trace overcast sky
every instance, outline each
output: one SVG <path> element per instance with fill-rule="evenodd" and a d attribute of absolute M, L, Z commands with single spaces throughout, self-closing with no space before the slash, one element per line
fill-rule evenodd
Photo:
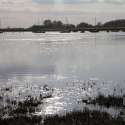
<path fill-rule="evenodd" d="M 27 28 L 35 24 L 38 24 L 38 18 L 41 25 L 43 20 L 49 19 L 53 21 L 56 20 L 61 20 L 64 24 L 67 16 L 69 23 L 74 24 L 78 24 L 81 22 L 85 22 L 94 25 L 95 23 L 95 17 L 97 18 L 97 22 L 101 22 L 103 23 L 107 22 L 111 20 L 120 19 L 125 19 L 125 0 L 0 0 L 0 17 L 2 24 L 2 28 L 11 27 L 22 27 Z"/>

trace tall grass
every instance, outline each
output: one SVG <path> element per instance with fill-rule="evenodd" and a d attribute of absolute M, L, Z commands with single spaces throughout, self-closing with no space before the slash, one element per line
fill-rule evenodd
<path fill-rule="evenodd" d="M 70 112 L 66 112 L 66 113 L 62 115 L 60 114 L 45 116 L 41 116 L 35 115 L 36 111 L 37 108 L 44 103 L 42 99 L 51 98 L 52 96 L 52 92 L 53 94 L 54 89 L 52 89 L 46 85 L 38 87 L 37 86 L 33 87 L 28 85 L 26 91 L 25 90 L 26 93 L 21 94 L 21 92 L 18 93 L 18 96 L 11 98 L 8 93 L 12 93 L 13 92 L 13 88 L 12 87 L 2 88 L 0 91 L 1 91 L 0 96 L 0 101 L 2 102 L 0 106 L 0 125 L 125 125 L 125 122 L 123 116 L 124 112 L 119 115 L 112 116 L 105 111 L 99 110 L 88 109 L 86 108 L 79 110 L 74 110 Z M 121 83 L 121 86 L 116 86 L 112 93 L 107 96 L 102 94 L 98 94 L 98 96 L 96 97 L 90 95 L 90 97 L 87 95 L 81 102 L 83 103 L 96 105 L 100 106 L 104 106 L 108 108 L 112 106 L 113 107 L 119 107 L 124 109 L 123 96 L 124 98 L 123 87 Z M 69 85 L 68 83 L 66 92 L 71 93 L 80 91 L 81 95 L 83 92 L 92 93 L 94 89 L 94 91 L 97 92 L 102 91 L 96 86 L 98 85 L 94 82 L 90 82 L 78 85 L 75 85 L 75 83 L 73 80 L 73 84 Z M 115 95 L 119 92 L 121 96 Z M 42 91 L 44 91 L 44 95 L 43 96 Z M 63 93 L 66 90 L 62 90 Z M 32 95 L 32 90 L 33 92 L 33 94 Z M 23 97 L 20 99 L 18 98 Z M 35 91 L 35 95 L 33 95 L 34 94 Z"/>
<path fill-rule="evenodd" d="M 100 94 L 99 93 L 98 97 L 96 97 L 93 101 L 90 97 L 89 100 L 82 100 L 83 103 L 97 105 L 104 106 L 108 108 L 111 106 L 114 107 L 123 107 L 123 97 L 119 97 L 108 95 L 106 98 L 104 95 Z"/>
<path fill-rule="evenodd" d="M 42 125 L 125 125 L 125 123 L 121 117 L 117 116 L 118 117 L 113 117 L 106 112 L 102 112 L 98 110 L 94 110 L 92 111 L 85 108 L 84 110 L 80 111 L 74 111 L 67 113 L 65 114 L 67 115 L 61 116 L 59 115 L 49 116 L 44 119 L 44 124 Z"/>

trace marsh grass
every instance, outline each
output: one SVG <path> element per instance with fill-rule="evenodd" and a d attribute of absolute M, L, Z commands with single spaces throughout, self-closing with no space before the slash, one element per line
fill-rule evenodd
<path fill-rule="evenodd" d="M 34 113 L 36 112 L 36 109 L 41 110 L 37 107 L 42 104 L 43 104 L 42 100 L 47 98 L 51 98 L 52 96 L 51 94 L 47 94 L 46 97 L 44 94 L 44 97 L 40 94 L 39 98 L 34 98 L 30 96 L 29 95 L 27 99 L 23 101 L 19 101 L 19 102 L 15 100 L 11 100 L 7 99 L 6 104 L 7 102 L 6 106 L 1 106 L 0 109 L 0 116 L 3 117 L 7 115 L 9 117 L 17 116 L 21 114 L 24 115 Z"/>
<path fill-rule="evenodd" d="M 40 107 L 38 106 L 41 105 L 45 102 L 43 100 L 47 98 L 51 98 L 52 96 L 52 92 L 55 91 L 46 85 L 38 87 L 36 85 L 35 87 L 27 85 L 26 91 L 24 92 L 30 92 L 25 94 L 23 93 L 19 93 L 18 96 L 14 97 L 15 98 L 10 98 L 8 92 L 13 92 L 13 88 L 11 87 L 8 89 L 1 89 L 0 100 L 1 101 L 6 103 L 1 106 L 0 107 L 0 125 L 125 125 L 125 123 L 122 116 L 124 113 L 120 115 L 117 115 L 113 116 L 109 114 L 105 111 L 89 109 L 85 108 L 80 110 L 74 110 L 70 112 L 66 112 L 65 114 L 59 114 L 47 116 L 42 117 L 42 116 L 35 115 L 36 109 Z M 115 107 L 120 107 L 124 108 L 123 103 L 123 97 L 121 96 L 114 96 L 108 95 L 110 96 L 105 96 L 102 94 L 97 94 L 99 95 L 95 98 L 94 96 L 94 99 L 89 97 L 90 96 L 86 96 L 84 100 L 82 100 L 82 103 L 104 106 L 108 108 L 112 106 Z M 80 92 L 89 92 L 94 89 L 95 92 L 95 90 L 99 91 L 101 90 L 96 87 L 96 84 L 92 82 L 93 83 L 88 82 L 88 85 L 86 84 L 76 86 L 74 81 L 72 85 L 67 85 L 67 90 L 73 92 L 76 90 L 80 90 Z M 116 93 L 120 87 L 119 86 L 113 91 Z M 23 97 L 19 100 L 18 97 Z M 31 92 L 33 89 L 33 95 Z M 61 90 L 64 92 L 66 91 Z M 31 95 L 28 94 L 31 93 Z"/>
<path fill-rule="evenodd" d="M 86 108 L 82 109 L 84 110 L 76 110 L 69 112 L 68 112 L 64 115 L 58 115 L 58 114 L 51 116 L 47 116 L 43 118 L 41 117 L 43 116 L 29 115 L 31 116 L 23 115 L 18 115 L 6 118 L 0 118 L 0 125 L 125 125 L 125 121 L 119 116 L 114 117 L 110 115 L 106 112 L 104 112 L 97 110 L 90 110 Z"/>
<path fill-rule="evenodd" d="M 8 88 L 10 87 L 5 88 L 1 88 L 0 92 L 0 102 L 1 100 L 0 109 L 0 125 L 37 125 L 35 124 L 40 125 L 42 120 L 42 116 L 35 115 L 36 111 L 41 111 L 40 107 L 39 106 L 43 104 L 43 100 L 47 98 L 51 98 L 52 96 L 52 92 L 51 88 L 46 85 L 47 86 L 45 87 L 50 89 L 45 89 L 42 95 L 42 88 L 40 87 L 36 87 L 35 85 L 34 89 L 32 86 L 27 86 L 27 90 L 23 93 L 16 94 L 15 98 L 14 96 L 13 98 L 13 89 L 12 87 Z M 32 92 L 35 88 L 37 92 L 35 95 L 33 95 Z"/>
<path fill-rule="evenodd" d="M 0 125 L 35 125 L 38 124 L 36 125 L 41 125 L 42 117 L 41 116 L 37 116 L 35 115 L 30 117 L 28 116 L 23 116 L 19 115 L 21 116 L 14 116 L 6 119 L 0 118 Z"/>
<path fill-rule="evenodd" d="M 92 111 L 88 109 L 85 108 L 84 110 L 80 111 L 78 111 L 78 110 L 67 113 L 65 115 L 61 116 L 59 115 L 49 116 L 44 119 L 44 124 L 42 125 L 125 125 L 125 123 L 121 117 L 117 116 L 118 117 L 113 117 L 106 112 L 102 112 L 98 110 L 94 110 Z"/>
<path fill-rule="evenodd" d="M 100 94 L 93 100 L 92 101 L 90 97 L 89 100 L 82 100 L 83 103 L 96 105 L 105 106 L 107 108 L 112 107 L 110 106 L 115 107 L 123 107 L 123 97 L 118 96 L 120 97 L 118 97 L 109 95 L 106 97 L 104 95 Z"/>

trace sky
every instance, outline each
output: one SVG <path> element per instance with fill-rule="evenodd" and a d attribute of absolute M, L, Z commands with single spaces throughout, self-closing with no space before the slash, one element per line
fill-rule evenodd
<path fill-rule="evenodd" d="M 35 24 L 42 24 L 43 21 L 49 19 L 52 21 L 57 20 L 58 20 L 62 21 L 65 25 L 66 21 L 66 17 L 67 18 L 69 23 L 71 24 L 75 24 L 76 25 L 82 22 L 86 22 L 86 23 L 94 25 L 95 23 L 95 16 L 97 21 L 97 22 L 101 22 L 103 24 L 106 22 L 113 20 L 120 19 L 125 19 L 125 0 L 0 0 L 0 14 L 1 24 L 1 28 L 8 28 L 6 27 L 15 28 L 15 27 L 28 28 Z"/>

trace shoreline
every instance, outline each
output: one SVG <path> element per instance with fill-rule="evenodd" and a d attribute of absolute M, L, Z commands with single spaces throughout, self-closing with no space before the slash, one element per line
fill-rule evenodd
<path fill-rule="evenodd" d="M 95 119 L 95 115 L 91 115 L 95 113 L 97 114 L 96 119 L 99 123 L 96 125 L 100 125 L 101 120 L 104 120 L 106 125 L 113 123 L 115 125 L 119 125 L 117 124 L 121 123 L 125 124 L 124 117 L 123 119 L 124 111 L 123 100 L 121 100 L 121 97 L 117 95 L 117 96 L 117 98 L 113 97 L 116 93 L 118 94 L 119 91 L 122 92 L 121 89 L 125 87 L 119 85 L 114 87 L 112 91 L 114 91 L 111 93 L 114 95 L 107 95 L 105 98 L 102 94 L 102 96 L 98 96 L 99 92 L 98 93 L 94 98 L 95 101 L 92 101 L 93 97 L 86 95 L 87 96 L 83 98 L 79 97 L 81 98 L 81 102 L 79 101 L 75 102 L 79 105 L 83 105 L 83 109 L 74 109 L 74 108 L 70 111 L 65 111 L 65 113 L 64 114 L 60 114 L 46 115 L 45 116 L 41 115 L 35 115 L 40 113 L 38 112 L 41 111 L 41 107 L 45 102 L 45 106 L 47 104 L 45 100 L 54 98 L 53 94 L 56 88 L 52 88 L 47 85 L 41 86 L 34 85 L 27 84 L 25 88 L 25 93 L 19 92 L 16 97 L 9 97 L 9 93 L 16 92 L 14 91 L 18 89 L 11 87 L 1 88 L 0 90 L 2 94 L 0 96 L 0 100 L 4 102 L 2 108 L 1 106 L 0 111 L 3 111 L 0 121 L 1 122 L 7 124 L 0 124 L 3 125 L 9 125 L 8 121 L 15 122 L 16 118 L 18 123 L 19 121 L 20 123 L 19 119 L 23 120 L 23 123 L 27 124 L 32 125 L 33 120 L 35 120 L 35 124 L 44 125 L 57 125 L 55 124 L 61 125 L 73 125 L 73 121 L 75 125 L 79 125 L 84 123 L 85 124 L 89 122 L 89 125 L 93 125 Z M 78 85 L 73 82 L 72 84 L 67 84 L 66 88 L 63 88 L 68 92 L 66 95 L 71 92 L 71 93 L 76 90 L 77 91 L 83 91 L 83 92 L 87 91 L 87 92 L 91 91 L 90 88 L 95 90 L 98 83 L 88 81 L 88 82 L 81 84 Z M 109 105 L 106 110 L 102 110 L 102 106 L 105 106 L 105 101 L 101 100 L 114 100 L 113 103 L 116 99 L 117 103 L 119 101 L 118 99 L 120 99 L 120 101 L 119 105 L 115 105 L 111 102 L 110 106 L 115 106 L 116 110 L 117 109 L 122 111 L 120 112 L 114 116 L 110 114 L 106 111 L 109 107 Z M 101 108 L 95 109 L 97 108 L 91 108 L 92 104 L 96 105 L 94 106 L 98 106 Z M 90 109 L 86 108 L 84 104 L 85 103 L 90 106 Z M 65 91 L 64 91 L 60 92 L 64 95 Z M 101 101 L 101 107 L 99 102 L 97 101 Z M 78 99 L 76 95 L 74 98 Z M 24 89 L 21 86 L 20 89 Z M 61 124 L 59 122 L 61 119 Z M 32 95 L 30 97 L 29 93 L 30 94 Z M 86 98 L 87 104 L 85 101 Z M 35 95 L 33 94 L 35 91 Z M 31 122 L 31 123 L 27 123 L 29 122 L 27 121 Z M 22 101 L 18 100 L 21 99 Z M 60 96 L 62 95 L 57 95 Z M 82 117 L 83 119 L 80 118 Z M 85 120 L 88 119 L 87 121 Z"/>

